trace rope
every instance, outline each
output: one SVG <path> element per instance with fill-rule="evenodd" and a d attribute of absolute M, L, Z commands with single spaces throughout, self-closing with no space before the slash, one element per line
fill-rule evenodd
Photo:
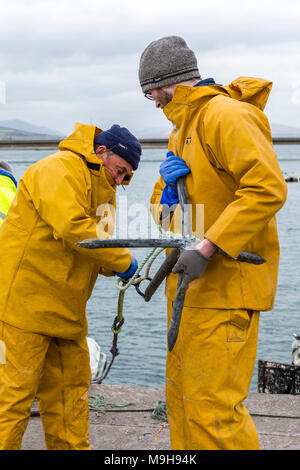
<path fill-rule="evenodd" d="M 138 284 L 149 277 L 149 272 L 152 265 L 155 260 L 164 249 L 165 248 L 152 248 L 144 258 L 134 275 L 126 281 L 120 278 L 118 280 L 116 286 L 119 290 L 118 302 L 117 311 L 117 324 L 121 323 L 123 319 L 123 310 L 125 294 L 125 291 L 132 285 Z M 117 334 L 121 331 L 121 327 L 115 327 L 115 321 L 112 327 L 112 333 Z M 147 262 L 148 262 L 145 273 L 142 277 L 140 274 L 141 270 L 142 270 Z"/>
<path fill-rule="evenodd" d="M 135 285 L 148 278 L 149 276 L 150 269 L 152 265 L 155 260 L 165 248 L 154 248 L 149 251 L 140 264 L 136 272 L 131 278 L 126 281 L 120 278 L 117 281 L 116 287 L 119 289 L 118 306 L 118 313 L 117 318 L 119 323 L 122 319 L 125 292 L 131 285 Z M 146 264 L 148 261 L 144 276 L 140 275 L 140 273 Z M 112 331 L 117 334 L 120 332 L 120 328 L 116 332 L 112 327 Z"/>
<path fill-rule="evenodd" d="M 175 233 L 170 231 L 166 231 L 160 226 L 158 226 L 161 237 L 161 238 L 168 239 L 182 239 L 183 237 L 181 233 Z M 200 239 L 199 239 L 193 235 L 190 238 L 191 241 L 200 242 Z"/>
<path fill-rule="evenodd" d="M 137 270 L 133 276 L 133 277 L 128 280 L 124 281 L 123 279 L 119 278 L 117 282 L 116 286 L 120 291 L 124 291 L 128 289 L 130 286 L 135 284 L 145 279 L 149 276 L 149 273 L 151 266 L 155 260 L 159 255 L 165 248 L 152 248 L 144 258 L 142 262 L 140 264 Z M 146 271 L 144 276 L 139 276 L 140 273 L 143 268 L 147 262 L 148 260 L 149 262 L 147 268 L 146 266 Z M 123 282 L 123 286 L 119 285 Z"/>
<path fill-rule="evenodd" d="M 117 315 L 114 320 L 111 330 L 113 333 L 113 341 L 112 346 L 110 351 L 112 355 L 110 363 L 107 369 L 105 368 L 102 375 L 96 383 L 101 383 L 107 376 L 111 368 L 115 358 L 119 353 L 118 346 L 117 348 L 118 334 L 120 333 L 125 320 L 123 316 L 123 312 L 125 293 L 128 288 L 132 285 L 138 284 L 149 277 L 149 273 L 151 266 L 155 260 L 164 249 L 165 248 L 154 248 L 149 251 L 140 264 L 137 270 L 133 276 L 129 279 L 125 280 L 121 278 L 118 279 L 116 286 L 119 290 L 118 302 L 117 307 Z M 144 274 L 142 277 L 140 273 L 146 264 L 148 263 Z"/>
<path fill-rule="evenodd" d="M 133 405 L 133 403 L 119 404 L 111 403 L 107 403 L 104 396 L 101 394 L 97 394 L 99 395 L 90 395 L 88 399 L 89 403 L 89 409 L 95 411 L 103 413 L 106 411 L 109 411 L 109 409 L 114 408 L 123 408 L 128 406 Z"/>
<path fill-rule="evenodd" d="M 168 422 L 167 415 L 166 403 L 162 401 L 159 401 L 157 406 L 153 409 L 152 414 L 152 418 L 162 421 Z"/>
<path fill-rule="evenodd" d="M 117 310 L 117 315 L 114 320 L 111 330 L 114 334 L 112 347 L 110 351 L 112 355 L 112 358 L 107 370 L 104 369 L 103 373 L 97 383 L 101 383 L 107 376 L 115 358 L 119 353 L 117 345 L 118 335 L 121 331 L 122 326 L 125 320 L 123 316 L 124 299 L 126 290 L 132 285 L 139 285 L 144 280 L 149 279 L 149 273 L 152 265 L 155 260 L 162 252 L 166 248 L 152 248 L 145 256 L 134 275 L 129 279 L 125 280 L 121 278 L 117 279 L 116 287 L 119 291 Z M 174 239 L 182 238 L 182 234 L 177 234 L 169 231 L 165 231 L 161 226 L 158 226 L 161 238 Z M 144 275 L 140 275 L 142 270 L 147 263 Z M 197 237 L 192 237 L 193 240 L 198 241 Z"/>
<path fill-rule="evenodd" d="M 162 421 L 168 422 L 167 417 L 166 404 L 162 401 L 158 401 L 158 405 L 153 408 L 143 408 L 126 410 L 122 409 L 135 404 L 133 403 L 118 404 L 112 403 L 107 403 L 104 395 L 100 394 L 94 395 L 89 395 L 88 402 L 89 400 L 89 408 L 90 410 L 102 413 L 112 411 L 116 412 L 116 411 L 139 412 L 152 411 L 152 418 L 157 420 Z"/>

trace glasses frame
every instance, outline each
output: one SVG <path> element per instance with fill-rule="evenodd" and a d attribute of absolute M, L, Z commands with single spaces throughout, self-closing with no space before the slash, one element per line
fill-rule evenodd
<path fill-rule="evenodd" d="M 144 97 L 148 99 L 149 100 L 154 101 L 154 99 L 152 95 L 150 94 L 152 93 L 144 93 Z"/>

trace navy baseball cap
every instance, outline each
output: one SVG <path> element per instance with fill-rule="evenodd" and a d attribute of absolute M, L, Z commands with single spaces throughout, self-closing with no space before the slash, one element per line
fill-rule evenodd
<path fill-rule="evenodd" d="M 124 127 L 120 127 L 119 125 L 115 124 L 109 130 L 103 131 L 95 137 L 94 142 L 99 145 L 105 145 L 109 149 L 127 161 L 131 164 L 134 170 L 136 170 L 140 161 L 142 151 L 141 146 L 138 140 L 129 130 Z"/>

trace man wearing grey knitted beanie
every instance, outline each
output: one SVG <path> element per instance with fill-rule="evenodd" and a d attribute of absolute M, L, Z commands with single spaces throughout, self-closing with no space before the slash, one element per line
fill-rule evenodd
<path fill-rule="evenodd" d="M 160 176 L 155 185 L 151 199 L 151 212 L 157 224 L 162 224 L 166 230 L 175 231 L 178 199 L 177 178 L 185 177 L 186 190 L 191 207 L 193 234 L 198 240 L 191 248 L 182 251 L 176 264 L 166 281 L 168 320 L 170 324 L 176 294 L 179 272 L 183 274 L 190 284 L 185 296 L 178 338 L 172 350 L 167 352 L 166 375 L 166 402 L 172 450 L 259 450 L 258 435 L 253 422 L 243 402 L 249 391 L 255 363 L 260 312 L 273 309 L 276 290 L 279 259 L 279 246 L 275 215 L 286 201 L 286 185 L 273 148 L 268 119 L 263 112 L 273 83 L 260 78 L 240 77 L 225 86 L 216 84 L 213 78 L 201 79 L 195 54 L 180 36 L 168 36 L 151 42 L 142 53 L 139 66 L 139 81 L 145 97 L 155 102 L 155 106 L 161 109 L 173 126 L 168 145 L 167 157 L 160 165 Z M 258 254 L 268 261 L 258 265 L 240 262 L 236 259 L 243 250 Z M 205 214 L 200 222 L 196 219 L 199 213 Z"/>

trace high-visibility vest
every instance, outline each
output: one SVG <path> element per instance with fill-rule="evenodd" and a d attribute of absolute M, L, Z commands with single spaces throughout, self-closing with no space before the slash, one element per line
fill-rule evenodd
<path fill-rule="evenodd" d="M 1 226 L 7 214 L 9 208 L 14 197 L 16 193 L 17 187 L 17 182 L 13 176 L 9 173 L 5 171 L 0 169 L 0 226 Z"/>

